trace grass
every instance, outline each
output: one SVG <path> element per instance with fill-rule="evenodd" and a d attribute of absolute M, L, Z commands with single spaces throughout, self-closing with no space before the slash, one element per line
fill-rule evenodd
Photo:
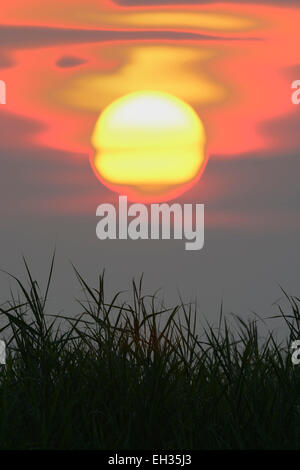
<path fill-rule="evenodd" d="M 245 321 L 242 317 L 235 317 L 229 323 L 221 311 L 218 326 L 214 327 L 208 323 L 201 327 L 197 326 L 197 310 L 195 305 L 181 302 L 174 308 L 164 308 L 155 295 L 144 296 L 141 282 L 132 284 L 133 302 L 123 302 L 120 293 L 109 300 L 105 299 L 104 274 L 99 275 L 97 288 L 91 288 L 76 270 L 75 271 L 84 293 L 84 300 L 80 302 L 81 314 L 76 317 L 46 314 L 47 300 L 53 269 L 53 258 L 46 290 L 41 294 L 38 284 L 33 278 L 25 260 L 28 279 L 24 283 L 13 277 L 18 287 L 17 294 L 10 292 L 10 300 L 0 308 L 1 336 L 7 338 L 7 364 L 0 367 L 0 449 L 7 449 L 201 449 L 300 449 L 300 366 L 293 365 L 291 359 L 291 342 L 299 338 L 300 316 L 299 299 L 285 295 L 289 302 L 289 311 L 285 313 L 280 306 L 278 314 L 287 327 L 287 339 L 280 343 L 270 331 L 265 339 L 259 336 L 258 318 Z"/>

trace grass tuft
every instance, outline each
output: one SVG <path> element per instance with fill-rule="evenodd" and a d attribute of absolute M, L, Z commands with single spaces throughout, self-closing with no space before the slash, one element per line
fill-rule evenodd
<path fill-rule="evenodd" d="M 279 305 L 277 318 L 281 318 L 287 328 L 286 341 L 279 342 L 271 331 L 266 338 L 259 337 L 259 318 L 248 320 L 235 315 L 230 322 L 221 309 L 217 328 L 209 324 L 199 326 L 196 305 L 180 302 L 174 307 L 164 307 L 155 295 L 144 295 L 142 280 L 132 283 L 132 302 L 123 302 L 121 293 L 116 293 L 110 300 L 106 300 L 104 271 L 99 277 L 96 289 L 90 287 L 75 267 L 74 270 L 84 292 L 84 300 L 79 302 L 81 312 L 78 316 L 50 314 L 46 312 L 48 295 L 54 266 L 54 255 L 44 294 L 24 259 L 27 282 L 10 275 L 18 287 L 17 294 L 11 292 L 9 301 L 0 307 L 1 337 L 5 338 L 7 347 L 7 364 L 0 366 L 0 449 L 250 449 L 300 449 L 300 367 L 293 365 L 291 359 L 291 342 L 300 338 L 300 300 L 283 292 L 289 304 L 288 313 Z"/>

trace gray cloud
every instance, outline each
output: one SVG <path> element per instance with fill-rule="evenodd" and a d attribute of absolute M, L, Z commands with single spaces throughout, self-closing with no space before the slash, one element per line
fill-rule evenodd
<path fill-rule="evenodd" d="M 175 31 L 167 31 L 161 30 L 153 31 L 149 30 L 137 31 L 90 30 L 43 27 L 21 26 L 0 26 L 0 42 L 2 47 L 12 48 L 30 48 L 62 44 L 61 45 L 80 43 L 87 43 L 126 40 L 143 40 L 147 39 L 176 40 L 197 40 L 202 41 L 213 40 L 226 40 L 230 41 L 249 40 L 255 40 L 260 39 L 255 37 L 220 37 L 216 35 Z"/>
<path fill-rule="evenodd" d="M 255 154 L 241 156 L 241 158 L 235 158 L 231 160 L 211 157 L 208 163 L 204 178 L 208 178 L 212 180 L 222 181 L 226 189 L 224 195 L 213 201 L 208 201 L 210 208 L 219 210 L 228 209 L 235 211 L 255 212 L 260 213 L 272 213 L 293 212 L 296 218 L 299 212 L 300 198 L 300 188 L 299 184 L 300 164 L 299 153 L 277 153 L 273 152 L 268 154 L 264 152 Z M 201 194 L 201 180 L 198 187 Z"/>
<path fill-rule="evenodd" d="M 88 155 L 74 153 L 43 147 L 29 143 L 31 138 L 39 132 L 44 127 L 35 121 L 9 113 L 3 111 L 0 115 L 0 126 L 1 130 L 0 145 L 1 178 L 0 193 L 0 213 L 7 213 L 7 209 L 12 214 L 21 209 L 36 210 L 41 202 L 46 205 L 48 201 L 55 203 L 56 200 L 69 202 L 73 197 L 85 199 L 90 195 L 97 202 L 97 198 L 104 194 L 108 195 L 109 191 L 96 179 L 90 166 Z M 91 209 L 94 211 L 96 206 Z"/>
<path fill-rule="evenodd" d="M 56 63 L 57 66 L 63 68 L 70 68 L 78 66 L 83 64 L 87 62 L 86 60 L 79 57 L 69 56 L 64 56 L 60 58 L 59 58 Z"/>

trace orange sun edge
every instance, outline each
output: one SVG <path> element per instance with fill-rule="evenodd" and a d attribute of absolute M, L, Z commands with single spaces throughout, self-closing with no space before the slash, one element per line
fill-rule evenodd
<path fill-rule="evenodd" d="M 141 193 L 137 186 L 129 185 L 123 185 L 111 183 L 100 176 L 94 164 L 94 160 L 95 152 L 90 152 L 89 157 L 91 168 L 96 177 L 105 187 L 121 196 L 127 196 L 127 199 L 131 202 L 149 204 L 153 203 L 166 202 L 176 199 L 188 191 L 198 183 L 203 174 L 209 159 L 209 153 L 207 149 L 205 151 L 205 156 L 198 174 L 190 181 L 186 183 L 178 185 L 173 185 L 162 194 L 152 194 L 147 196 Z"/>

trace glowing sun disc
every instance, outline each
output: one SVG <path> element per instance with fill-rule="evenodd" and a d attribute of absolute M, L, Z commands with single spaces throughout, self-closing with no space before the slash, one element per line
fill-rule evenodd
<path fill-rule="evenodd" d="M 129 198 L 146 201 L 157 200 L 166 200 L 175 188 L 180 188 L 192 182 L 199 174 L 205 162 L 205 150 L 206 140 L 204 126 L 195 111 L 186 103 L 176 97 L 166 93 L 154 91 L 143 91 L 126 95 L 111 103 L 101 114 L 96 123 L 92 136 L 92 144 L 95 150 L 92 163 L 95 171 L 102 182 L 119 193 L 127 194 Z M 131 198 L 130 193 L 136 195 Z"/>

